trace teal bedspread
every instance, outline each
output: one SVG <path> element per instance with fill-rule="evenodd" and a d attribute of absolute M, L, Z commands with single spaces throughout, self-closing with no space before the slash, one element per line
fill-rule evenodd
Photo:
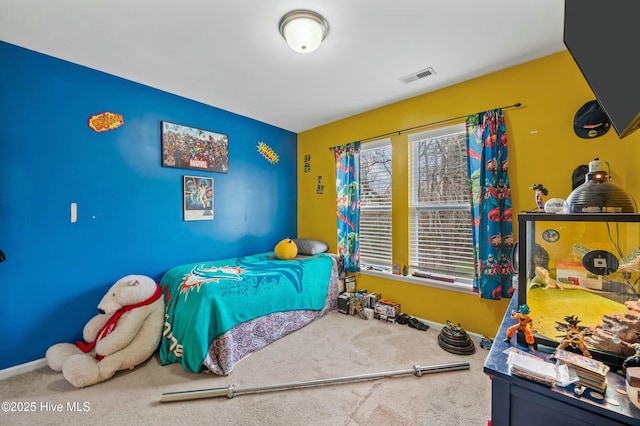
<path fill-rule="evenodd" d="M 160 282 L 165 298 L 166 308 L 163 336 L 160 347 L 160 358 L 163 365 L 178 362 L 188 371 L 200 372 L 211 341 L 239 324 L 271 313 L 296 310 L 321 310 L 325 305 L 333 262 L 329 255 L 323 254 L 308 257 L 300 256 L 291 260 L 278 260 L 272 251 L 250 256 L 176 266 L 165 273 Z"/>

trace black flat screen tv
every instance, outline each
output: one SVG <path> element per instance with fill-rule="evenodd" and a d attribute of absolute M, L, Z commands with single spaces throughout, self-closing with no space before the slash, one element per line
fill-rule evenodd
<path fill-rule="evenodd" d="M 564 43 L 584 76 L 620 138 L 624 138 L 640 127 L 640 0 L 565 0 Z"/>

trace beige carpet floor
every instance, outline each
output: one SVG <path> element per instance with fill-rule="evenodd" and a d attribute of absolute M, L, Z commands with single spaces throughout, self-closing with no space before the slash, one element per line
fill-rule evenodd
<path fill-rule="evenodd" d="M 133 370 L 118 373 L 110 380 L 88 388 L 76 389 L 59 374 L 44 368 L 0 381 L 0 398 L 3 404 L 0 419 L 1 425 L 108 425 L 125 424 L 148 425 L 337 425 L 354 426 L 377 425 L 486 425 L 490 417 L 490 380 L 483 372 L 483 364 L 488 352 L 476 346 L 476 353 L 468 356 L 454 355 L 442 350 L 437 343 L 438 330 L 419 331 L 408 326 L 352 317 L 333 312 L 321 319 L 255 353 L 238 363 L 229 376 L 185 372 L 179 365 L 161 366 L 157 355 Z M 460 361 L 470 362 L 470 369 L 429 374 L 418 377 L 412 375 L 275 392 L 167 403 L 158 402 L 163 393 L 234 386 L 238 390 L 284 383 L 411 369 L 415 365 L 433 365 Z M 31 412 L 5 412 L 8 403 L 15 408 L 32 408 Z"/>

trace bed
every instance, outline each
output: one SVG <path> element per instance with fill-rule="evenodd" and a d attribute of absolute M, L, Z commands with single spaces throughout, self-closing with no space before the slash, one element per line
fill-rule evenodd
<path fill-rule="evenodd" d="M 165 321 L 159 354 L 162 365 L 180 363 L 185 370 L 195 372 L 207 371 L 220 375 L 229 375 L 236 363 L 257 350 L 301 328 L 337 308 L 339 265 L 337 257 L 331 254 L 321 253 L 308 256 L 300 255 L 291 260 L 278 260 L 272 251 L 248 256 L 175 266 L 166 272 L 160 282 L 166 302 Z"/>

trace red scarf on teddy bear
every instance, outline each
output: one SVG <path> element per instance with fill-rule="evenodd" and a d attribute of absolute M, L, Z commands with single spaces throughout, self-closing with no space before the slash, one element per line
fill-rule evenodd
<path fill-rule="evenodd" d="M 91 351 L 95 347 L 97 342 L 109 335 L 115 328 L 120 317 L 126 312 L 136 308 L 150 304 L 159 299 L 162 295 L 162 291 L 159 285 L 156 283 L 156 289 L 153 295 L 149 298 L 141 302 L 135 304 L 124 306 L 122 307 L 111 316 L 107 322 L 97 333 L 94 341 L 87 343 L 83 341 L 77 341 L 76 344 L 84 353 Z M 95 358 L 100 360 L 105 357 L 96 353 Z"/>

